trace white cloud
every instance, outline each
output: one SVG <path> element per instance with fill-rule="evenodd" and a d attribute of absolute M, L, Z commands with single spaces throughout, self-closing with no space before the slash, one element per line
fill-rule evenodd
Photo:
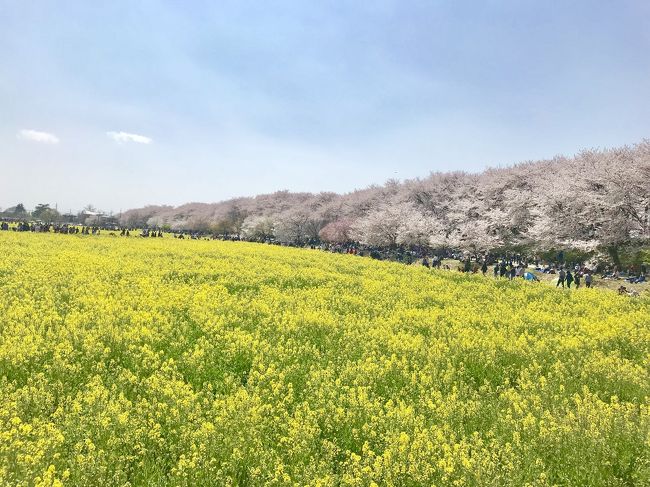
<path fill-rule="evenodd" d="M 145 144 L 149 144 L 153 141 L 151 138 L 141 135 L 131 133 L 123 132 L 111 132 L 113 131 L 105 133 L 108 137 L 119 143 L 133 142 Z"/>
<path fill-rule="evenodd" d="M 28 140 L 41 143 L 51 144 L 55 144 L 59 143 L 59 138 L 53 134 L 34 130 L 23 129 L 18 134 L 18 138 L 25 140 Z"/>

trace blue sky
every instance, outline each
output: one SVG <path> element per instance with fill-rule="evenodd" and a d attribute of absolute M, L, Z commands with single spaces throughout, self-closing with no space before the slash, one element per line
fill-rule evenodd
<path fill-rule="evenodd" d="M 598 1 L 458 0 L 402 1 L 113 1 L 109 2 L 0 0 L 0 207 L 47 202 L 75 211 L 88 203 L 112 211 L 148 204 L 179 204 L 191 201 L 207 202 L 280 190 L 345 192 L 374 183 L 428 175 L 430 171 L 468 170 L 575 153 L 582 149 L 632 144 L 650 136 L 650 4 L 645 0 Z"/>

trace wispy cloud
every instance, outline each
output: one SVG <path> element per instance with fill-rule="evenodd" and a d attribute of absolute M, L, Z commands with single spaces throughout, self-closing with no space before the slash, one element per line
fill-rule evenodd
<path fill-rule="evenodd" d="M 149 144 L 153 141 L 152 139 L 143 135 L 136 134 L 124 132 L 115 132 L 111 131 L 106 133 L 108 137 L 119 143 L 136 142 L 136 143 Z"/>
<path fill-rule="evenodd" d="M 56 135 L 49 133 L 35 130 L 23 129 L 18 134 L 18 138 L 22 139 L 41 143 L 52 144 L 59 144 L 59 139 Z"/>

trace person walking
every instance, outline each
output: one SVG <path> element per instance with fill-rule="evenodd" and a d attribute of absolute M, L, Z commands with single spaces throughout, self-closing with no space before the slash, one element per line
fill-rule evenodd
<path fill-rule="evenodd" d="M 574 278 L 570 270 L 568 270 L 566 276 L 566 280 L 567 288 L 570 288 L 574 280 Z"/>
<path fill-rule="evenodd" d="M 564 269 L 560 269 L 559 273 L 558 274 L 558 280 L 556 286 L 557 287 L 561 285 L 564 289 L 566 275 Z"/>
<path fill-rule="evenodd" d="M 592 281 L 592 277 L 590 273 L 588 272 L 587 272 L 584 277 L 585 279 L 585 284 L 586 288 L 591 288 Z"/>
<path fill-rule="evenodd" d="M 482 274 L 485 276 L 487 272 L 488 268 L 487 262 L 484 260 L 482 265 L 481 268 Z"/>
<path fill-rule="evenodd" d="M 578 289 L 580 285 L 581 277 L 579 272 L 576 272 L 574 278 L 575 288 Z"/>

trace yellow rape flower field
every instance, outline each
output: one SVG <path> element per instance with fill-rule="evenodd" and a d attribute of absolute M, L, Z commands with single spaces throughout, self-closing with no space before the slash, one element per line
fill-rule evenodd
<path fill-rule="evenodd" d="M 650 485 L 650 303 L 647 298 L 632 299 L 597 289 L 560 290 L 541 284 L 502 281 L 323 252 L 235 242 L 2 233 L 0 242 L 0 485 L 49 486 L 206 485 L 419 486 L 442 485 Z"/>

